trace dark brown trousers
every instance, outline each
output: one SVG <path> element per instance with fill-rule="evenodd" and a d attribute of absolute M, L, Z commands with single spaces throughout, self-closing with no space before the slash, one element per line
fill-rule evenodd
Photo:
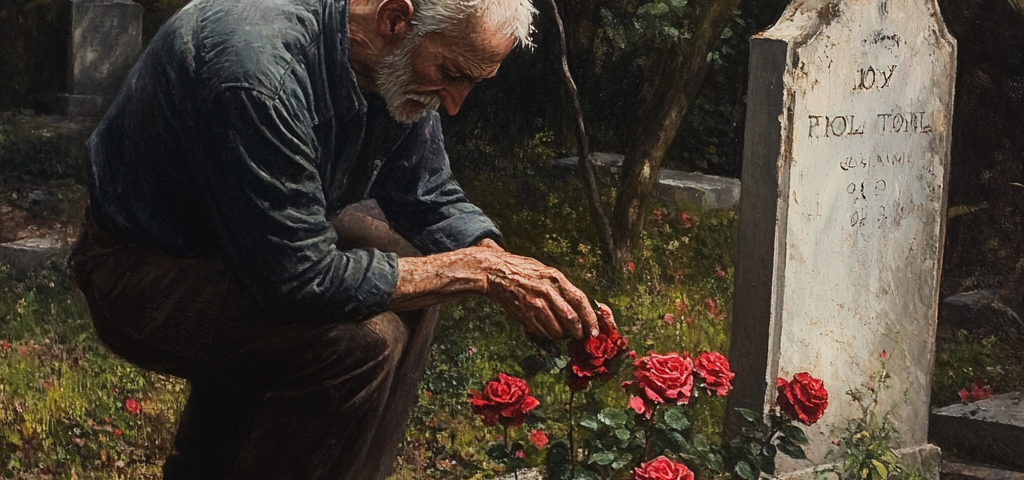
<path fill-rule="evenodd" d="M 128 244 L 102 231 L 90 218 L 69 260 L 73 275 L 87 299 L 98 336 L 114 353 L 144 368 L 188 379 L 192 390 L 180 421 L 173 452 L 164 465 L 165 480 L 199 480 L 382 479 L 390 472 L 424 368 L 437 319 L 437 308 L 399 316 L 388 312 L 360 322 L 331 318 L 305 325 L 282 324 L 271 320 L 222 263 L 207 260 L 172 258 Z M 349 247 L 377 246 L 400 254 L 415 252 L 380 221 L 346 211 L 333 221 Z"/>

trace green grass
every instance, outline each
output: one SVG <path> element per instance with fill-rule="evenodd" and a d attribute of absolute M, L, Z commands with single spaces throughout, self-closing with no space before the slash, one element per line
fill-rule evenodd
<path fill-rule="evenodd" d="M 28 274 L 18 274 L 0 265 L 0 409 L 0 478 L 88 478 L 92 479 L 157 478 L 162 459 L 168 452 L 178 413 L 183 405 L 184 385 L 182 381 L 141 371 L 107 352 L 92 332 L 84 299 L 73 288 L 67 275 L 59 270 L 44 270 Z M 124 407 L 128 398 L 140 402 L 143 410 L 135 415 Z"/>
<path fill-rule="evenodd" d="M 933 377 L 931 402 L 934 407 L 947 406 L 961 401 L 958 393 L 961 389 L 968 388 L 975 383 L 991 386 L 995 394 L 1005 393 L 1024 390 L 1024 337 L 1011 332 L 998 336 L 989 336 L 960 331 L 954 338 L 937 346 L 935 370 Z"/>

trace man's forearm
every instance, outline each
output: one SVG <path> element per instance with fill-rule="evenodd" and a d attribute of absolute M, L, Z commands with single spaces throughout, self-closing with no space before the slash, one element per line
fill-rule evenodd
<path fill-rule="evenodd" d="M 486 267 L 493 252 L 483 247 L 470 247 L 464 249 L 421 257 L 407 257 L 399 258 L 399 281 L 389 306 L 393 311 L 404 311 L 417 309 L 472 295 L 484 295 L 487 290 L 487 271 Z"/>

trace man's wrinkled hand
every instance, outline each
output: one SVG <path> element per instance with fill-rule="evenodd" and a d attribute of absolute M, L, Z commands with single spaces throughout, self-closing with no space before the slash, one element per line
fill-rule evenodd
<path fill-rule="evenodd" d="M 595 336 L 601 332 L 598 317 L 585 294 L 576 287 L 558 270 L 547 266 L 534 259 L 507 253 L 491 240 L 484 239 L 477 246 L 494 251 L 488 252 L 492 257 L 487 268 L 487 286 L 486 295 L 494 300 L 522 324 L 529 335 L 556 340 L 569 337 L 580 339 L 586 335 Z"/>

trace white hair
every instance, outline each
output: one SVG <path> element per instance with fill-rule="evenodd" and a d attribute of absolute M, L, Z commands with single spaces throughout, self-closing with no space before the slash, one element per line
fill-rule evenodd
<path fill-rule="evenodd" d="M 477 21 L 482 21 L 494 27 L 497 32 L 514 38 L 517 45 L 528 48 L 532 47 L 533 17 L 537 12 L 530 0 L 411 0 L 413 7 L 413 35 L 417 37 L 433 32 L 442 32 L 472 17 Z"/>

